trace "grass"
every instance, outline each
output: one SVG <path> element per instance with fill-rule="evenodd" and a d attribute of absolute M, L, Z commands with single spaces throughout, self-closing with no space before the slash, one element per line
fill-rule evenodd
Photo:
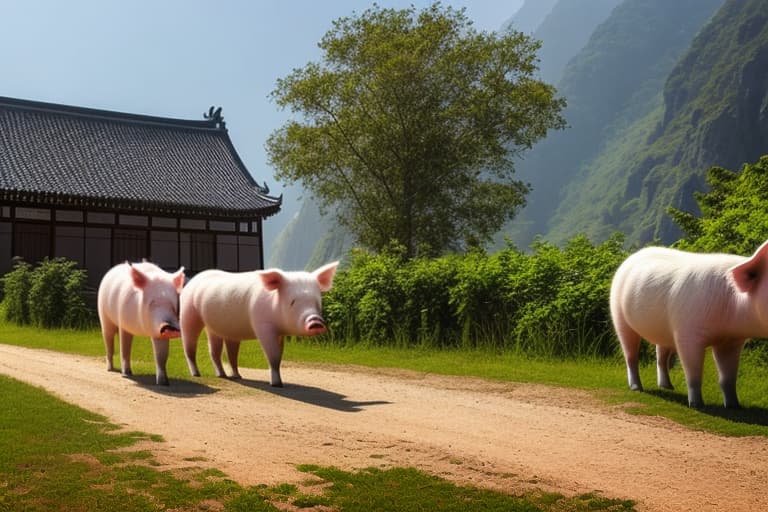
<path fill-rule="evenodd" d="M 529 358 L 507 353 L 496 353 L 486 350 L 440 350 L 417 348 L 396 348 L 355 345 L 340 346 L 323 343 L 318 337 L 287 341 L 283 360 L 365 366 L 377 368 L 398 368 L 436 374 L 478 377 L 502 381 L 539 383 L 587 390 L 611 404 L 622 405 L 631 413 L 666 417 L 691 428 L 732 436 L 768 436 L 768 381 L 765 377 L 765 364 L 759 360 L 759 351 L 744 350 L 737 389 L 744 409 L 736 411 L 723 409 L 716 370 L 710 353 L 705 364 L 703 394 L 707 406 L 702 411 L 688 408 L 684 376 L 679 364 L 672 369 L 671 376 L 675 391 L 659 390 L 655 384 L 655 366 L 651 363 L 641 368 L 641 377 L 646 389 L 645 394 L 628 391 L 623 361 L 618 357 L 610 359 L 557 360 Z M 97 357 L 104 357 L 104 348 L 99 331 L 57 330 L 43 330 L 10 324 L 0 320 L 0 342 Z M 151 344 L 147 338 L 137 337 L 133 345 L 133 369 L 135 374 L 155 374 Z M 189 375 L 179 340 L 172 340 L 167 372 L 171 379 L 187 379 Z M 257 341 L 245 341 L 241 349 L 240 365 L 244 367 L 268 368 Z M 201 339 L 198 349 L 198 363 L 203 376 L 213 376 L 213 371 L 207 353 L 205 340 Z M 284 371 L 284 377 L 289 381 L 289 372 Z M 120 364 L 117 355 L 114 363 Z"/>
<path fill-rule="evenodd" d="M 302 492 L 294 484 L 242 487 L 219 471 L 191 466 L 173 471 L 160 471 L 150 452 L 134 447 L 137 440 L 161 441 L 139 432 L 120 432 L 102 417 L 58 400 L 40 389 L 0 375 L 0 395 L 4 400 L 0 412 L 0 511 L 82 511 L 119 510 L 127 512 L 155 510 L 194 511 L 223 510 L 228 512 L 251 511 L 279 511 L 287 504 L 305 510 L 382 511 L 442 510 L 447 511 L 585 511 L 589 510 L 622 511 L 634 510 L 632 501 L 608 499 L 594 493 L 567 498 L 559 494 L 532 492 L 517 496 L 456 485 L 413 469 L 397 468 L 388 470 L 370 469 L 353 472 L 315 466 L 299 466 L 301 470 L 313 475 L 304 485 L 312 492 Z"/>

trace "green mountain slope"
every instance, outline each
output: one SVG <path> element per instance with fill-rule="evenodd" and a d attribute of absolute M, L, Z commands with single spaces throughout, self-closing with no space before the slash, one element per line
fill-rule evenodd
<path fill-rule="evenodd" d="M 540 67 L 540 76 L 545 82 L 554 84 L 558 83 L 569 60 L 584 47 L 596 27 L 606 19 L 610 13 L 623 0 L 559 0 L 532 35 L 543 43 L 539 53 Z"/>
<path fill-rule="evenodd" d="M 551 220 L 566 193 L 577 193 L 587 173 L 581 169 L 600 156 L 611 140 L 620 139 L 625 130 L 654 109 L 659 103 L 658 94 L 678 59 L 688 48 L 695 35 L 724 0 L 626 0 L 612 10 L 608 18 L 598 26 L 585 46 L 569 63 L 558 86 L 559 93 L 567 98 L 568 104 L 565 114 L 570 126 L 567 130 L 552 134 L 528 153 L 518 167 L 519 178 L 532 184 L 533 190 L 528 197 L 528 205 L 510 227 L 507 234 L 521 247 L 527 247 L 535 235 L 549 233 Z M 555 226 L 566 232 L 569 226 Z M 582 219 L 571 219 L 582 224 Z"/>
<path fill-rule="evenodd" d="M 603 237 L 614 229 L 628 233 L 628 241 L 642 243 L 655 239 L 668 244 L 679 238 L 680 232 L 664 210 L 671 205 L 686 211 L 698 211 L 692 191 L 705 189 L 704 178 L 707 170 L 715 165 L 735 170 L 768 152 L 768 0 L 727 0 L 697 36 L 669 75 L 655 110 L 612 139 L 600 156 L 583 170 L 583 181 L 569 186 L 560 209 L 552 220 L 551 233 L 564 238 L 576 230 Z"/>

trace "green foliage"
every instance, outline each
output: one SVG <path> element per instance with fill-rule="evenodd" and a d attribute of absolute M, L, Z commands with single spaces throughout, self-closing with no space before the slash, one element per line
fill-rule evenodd
<path fill-rule="evenodd" d="M 13 270 L 2 278 L 5 292 L 4 305 L 6 319 L 22 325 L 29 324 L 39 327 L 49 328 L 53 327 L 86 328 L 93 324 L 94 313 L 87 307 L 85 299 L 86 271 L 78 268 L 76 263 L 63 258 L 45 259 L 33 269 L 27 262 L 18 261 Z"/>
<path fill-rule="evenodd" d="M 312 474 L 330 483 L 325 489 L 322 499 L 316 499 L 313 504 L 326 505 L 332 502 L 341 510 L 350 512 L 426 510 L 454 511 L 458 512 L 471 511 L 527 512 L 540 511 L 592 511 L 596 510 L 625 511 L 635 510 L 633 501 L 627 500 L 608 499 L 595 492 L 567 498 L 559 494 L 538 491 L 516 496 L 465 486 L 456 486 L 447 481 L 411 468 L 393 468 L 385 470 L 370 468 L 350 473 L 333 467 L 320 467 L 312 465 L 301 465 L 298 469 Z"/>
<path fill-rule="evenodd" d="M 406 248 L 406 256 L 441 254 L 444 250 L 488 241 L 505 221 L 512 218 L 524 201 L 527 185 L 512 179 L 514 158 L 553 128 L 563 128 L 564 120 L 559 113 L 564 105 L 551 86 L 535 79 L 537 42 L 520 33 L 477 33 L 463 12 L 436 3 L 422 11 L 385 9 L 375 5 L 357 17 L 339 19 L 318 44 L 324 53 L 323 63 L 311 63 L 279 80 L 271 96 L 277 104 L 303 116 L 303 121 L 290 121 L 268 138 L 267 149 L 278 178 L 300 182 L 320 200 L 323 211 L 334 211 L 340 223 L 351 231 L 361 244 L 378 252 L 394 241 Z"/>
<path fill-rule="evenodd" d="M 700 252 L 725 252 L 745 255 L 749 255 L 762 243 L 768 239 L 768 217 L 765 213 L 768 209 L 768 155 L 762 157 L 754 164 L 745 164 L 739 173 L 719 167 L 711 167 L 707 174 L 707 182 L 711 191 L 704 193 L 695 191 L 694 196 L 701 212 L 701 217 L 670 207 L 667 211 L 670 216 L 684 231 L 685 238 L 677 242 L 676 246 L 682 249 Z"/>
<path fill-rule="evenodd" d="M 7 320 L 20 325 L 24 325 L 29 323 L 29 311 L 27 299 L 31 285 L 31 265 L 20 259 L 16 259 L 14 265 L 13 270 L 2 277 L 3 293 L 3 302 L 5 317 Z"/>
<path fill-rule="evenodd" d="M 617 235 L 595 247 L 583 236 L 574 237 L 562 250 L 548 243 L 537 242 L 529 256 L 511 247 L 491 255 L 473 251 L 465 256 L 450 255 L 435 259 L 418 258 L 408 261 L 402 253 L 389 251 L 377 256 L 360 251 L 354 253 L 351 265 L 336 276 L 332 290 L 325 296 L 324 305 L 334 341 L 346 343 L 360 342 L 376 345 L 440 347 L 487 347 L 537 355 L 561 357 L 588 356 L 611 356 L 616 350 L 608 305 L 608 293 L 613 273 L 627 254 L 620 248 L 624 239 Z"/>

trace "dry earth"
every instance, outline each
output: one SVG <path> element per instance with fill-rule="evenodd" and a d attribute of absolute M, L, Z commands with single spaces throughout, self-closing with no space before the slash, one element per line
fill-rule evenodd
<path fill-rule="evenodd" d="M 172 379 L 170 389 L 153 386 L 154 375 L 127 379 L 106 371 L 102 359 L 0 345 L 0 373 L 41 387 L 71 403 L 103 415 L 127 429 L 162 435 L 167 442 L 150 445 L 160 462 L 170 468 L 189 466 L 191 459 L 220 469 L 244 485 L 299 482 L 307 477 L 295 469 L 296 464 L 308 463 L 348 468 L 412 466 L 454 481 L 514 492 L 534 486 L 569 494 L 599 490 L 604 496 L 637 500 L 639 511 L 753 511 L 768 510 L 768 440 L 761 438 L 729 438 L 685 429 L 662 418 L 636 417 L 605 405 L 584 392 L 536 385 L 504 384 L 476 379 L 445 377 L 401 371 L 381 371 L 352 367 L 283 363 L 284 389 L 269 388 L 267 370 L 243 370 L 243 381 L 205 379 L 194 383 Z"/>

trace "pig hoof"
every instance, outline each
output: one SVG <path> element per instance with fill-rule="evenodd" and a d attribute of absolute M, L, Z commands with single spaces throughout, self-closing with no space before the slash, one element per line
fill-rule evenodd
<path fill-rule="evenodd" d="M 156 384 L 159 385 L 165 386 L 169 386 L 169 380 L 167 377 L 163 377 L 163 378 L 158 377 L 156 380 Z"/>
<path fill-rule="evenodd" d="M 641 392 L 644 391 L 643 386 L 639 384 L 635 384 L 630 386 L 630 390 L 635 391 Z"/>
<path fill-rule="evenodd" d="M 233 374 L 233 375 L 229 377 L 232 380 L 241 380 L 242 378 L 242 377 L 238 372 L 237 374 Z"/>
<path fill-rule="evenodd" d="M 132 377 L 133 375 L 131 368 L 126 370 L 123 370 L 121 373 L 123 377 Z"/>
<path fill-rule="evenodd" d="M 279 383 L 271 383 L 271 385 L 272 387 L 283 388 L 284 386 L 282 382 L 277 382 Z"/>

